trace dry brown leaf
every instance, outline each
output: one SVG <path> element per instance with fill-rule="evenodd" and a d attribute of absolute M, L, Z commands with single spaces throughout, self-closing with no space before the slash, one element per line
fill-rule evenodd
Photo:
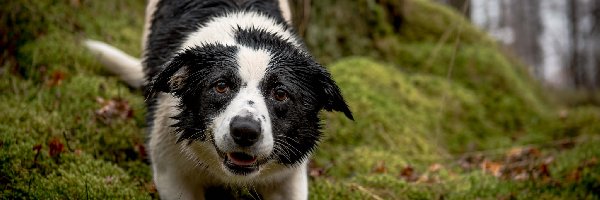
<path fill-rule="evenodd" d="M 146 190 L 150 193 L 152 194 L 156 194 L 157 192 L 157 190 L 155 184 L 152 182 L 148 182 L 150 183 L 146 183 L 145 186 Z"/>
<path fill-rule="evenodd" d="M 400 173 L 400 177 L 404 179 L 405 181 L 410 182 L 414 182 L 418 180 L 419 178 L 415 170 L 412 166 L 408 165 L 402 169 Z"/>
<path fill-rule="evenodd" d="M 598 164 L 598 159 L 597 157 L 593 157 L 589 159 L 584 162 L 584 166 L 586 167 L 590 167 L 594 166 Z"/>
<path fill-rule="evenodd" d="M 481 154 L 473 154 L 469 155 L 466 155 L 461 158 L 458 162 L 461 167 L 462 168 L 466 170 L 471 170 L 479 167 L 481 163 L 486 158 Z"/>
<path fill-rule="evenodd" d="M 428 171 L 431 172 L 437 172 L 444 168 L 443 165 L 442 165 L 438 163 L 435 163 L 433 164 L 428 167 Z"/>
<path fill-rule="evenodd" d="M 538 176 L 543 179 L 547 179 L 551 178 L 550 170 L 549 169 L 548 164 L 544 163 L 543 163 L 541 164 L 540 165 L 538 171 Z"/>
<path fill-rule="evenodd" d="M 319 177 L 324 175 L 325 173 L 325 169 L 317 164 L 317 163 L 312 160 L 311 160 L 309 164 L 309 176 L 314 177 Z"/>
<path fill-rule="evenodd" d="M 60 155 L 64 150 L 64 145 L 59 139 L 55 138 L 53 138 L 49 143 L 49 153 L 51 157 L 55 157 Z"/>
<path fill-rule="evenodd" d="M 516 147 L 509 150 L 506 157 L 507 157 L 508 162 L 516 162 L 520 161 L 536 159 L 540 157 L 541 156 L 541 152 L 537 148 L 531 147 Z"/>
<path fill-rule="evenodd" d="M 66 77 L 65 73 L 61 71 L 54 71 L 51 75 L 51 76 L 47 83 L 48 85 L 48 86 L 52 87 L 59 86 Z"/>
<path fill-rule="evenodd" d="M 559 118 L 563 120 L 567 118 L 569 114 L 569 111 L 567 109 L 563 109 L 559 111 Z"/>
<path fill-rule="evenodd" d="M 380 161 L 378 162 L 377 162 L 375 166 L 373 168 L 372 172 L 381 174 L 386 173 L 387 173 L 387 169 L 385 165 L 385 161 Z"/>
<path fill-rule="evenodd" d="M 33 150 L 37 152 L 38 152 L 42 149 L 42 145 L 41 144 L 38 144 L 34 145 Z"/>
<path fill-rule="evenodd" d="M 75 149 L 74 154 L 77 156 L 79 156 L 84 152 L 80 149 Z"/>
<path fill-rule="evenodd" d="M 145 148 L 144 144 L 138 143 L 137 142 L 134 146 L 135 149 L 138 153 L 141 159 L 143 160 L 147 158 L 147 152 Z"/>
<path fill-rule="evenodd" d="M 485 160 L 480 165 L 482 170 L 491 174 L 496 177 L 501 177 L 502 175 L 503 165 L 500 163 L 495 162 L 487 160 Z"/>
<path fill-rule="evenodd" d="M 81 3 L 80 0 L 70 0 L 70 2 L 71 6 L 75 8 L 79 8 Z"/>
<path fill-rule="evenodd" d="M 108 123 L 112 122 L 115 119 L 127 119 L 133 117 L 133 111 L 128 102 L 129 101 L 119 98 L 114 98 L 106 100 L 100 97 L 96 99 L 101 106 L 95 113 L 97 117 L 99 117 L 103 122 Z"/>
<path fill-rule="evenodd" d="M 572 171 L 567 175 L 566 179 L 571 182 L 578 182 L 580 180 L 582 171 L 583 169 L 580 167 L 578 167 Z"/>
<path fill-rule="evenodd" d="M 105 181 L 104 179 L 105 184 L 110 185 L 115 182 L 116 178 L 113 176 L 109 176 L 105 177 Z"/>

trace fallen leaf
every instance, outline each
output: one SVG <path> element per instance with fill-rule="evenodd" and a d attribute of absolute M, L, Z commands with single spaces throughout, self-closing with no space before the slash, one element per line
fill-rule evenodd
<path fill-rule="evenodd" d="M 414 182 L 418 180 L 419 178 L 415 170 L 412 166 L 408 165 L 402 169 L 400 173 L 400 177 L 404 179 L 405 181 L 410 182 Z"/>
<path fill-rule="evenodd" d="M 501 163 L 493 162 L 488 160 L 484 160 L 480 165 L 482 170 L 491 174 L 496 177 L 501 177 L 502 175 L 503 166 Z"/>
<path fill-rule="evenodd" d="M 34 145 L 33 150 L 37 152 L 38 152 L 42 149 L 42 145 L 41 144 L 38 144 Z"/>
<path fill-rule="evenodd" d="M 373 168 L 372 172 L 382 174 L 387 172 L 387 169 L 385 165 L 385 161 L 380 161 L 376 163 L 376 164 Z"/>
<path fill-rule="evenodd" d="M 33 149 L 36 153 L 34 157 L 34 166 L 36 166 L 37 165 L 37 161 L 41 151 L 42 147 L 42 145 L 41 144 L 37 144 L 35 145 L 34 145 Z"/>
<path fill-rule="evenodd" d="M 583 170 L 586 168 L 592 167 L 598 164 L 598 159 L 597 157 L 593 157 L 589 159 L 584 161 L 576 168 L 569 173 L 566 178 L 567 180 L 572 182 L 576 182 L 580 181 Z"/>
<path fill-rule="evenodd" d="M 139 155 L 142 160 L 145 160 L 147 157 L 147 152 L 145 148 L 144 144 L 138 143 L 137 142 L 134 146 Z"/>
<path fill-rule="evenodd" d="M 119 98 L 114 98 L 106 100 L 100 97 L 96 99 L 101 106 L 102 107 L 95 111 L 96 116 L 98 116 L 103 122 L 107 123 L 111 123 L 115 119 L 127 119 L 133 117 L 133 110 L 130 106 L 127 100 Z"/>
<path fill-rule="evenodd" d="M 156 185 L 152 182 L 148 183 L 146 183 L 145 186 L 146 190 L 150 193 L 153 194 L 157 193 Z"/>
<path fill-rule="evenodd" d="M 479 167 L 482 161 L 486 159 L 485 158 L 482 154 L 477 153 L 479 154 L 468 154 L 462 157 L 461 158 L 458 162 L 461 167 L 462 168 L 466 170 L 471 170 Z"/>
<path fill-rule="evenodd" d="M 578 167 L 572 171 L 567 175 L 566 179 L 571 182 L 578 182 L 580 180 L 582 171 L 583 169 L 580 167 Z"/>
<path fill-rule="evenodd" d="M 536 159 L 540 157 L 541 156 L 541 152 L 536 148 L 532 147 L 516 147 L 509 150 L 506 157 L 507 157 L 508 162 L 515 162 L 527 160 Z"/>
<path fill-rule="evenodd" d="M 83 151 L 80 149 L 75 149 L 74 154 L 78 156 L 80 156 L 81 155 Z"/>
<path fill-rule="evenodd" d="M 561 148 L 563 150 L 570 149 L 574 147 L 576 143 L 575 141 L 570 139 L 565 139 L 567 140 L 563 140 L 558 143 L 559 148 Z"/>
<path fill-rule="evenodd" d="M 60 155 L 64 150 L 64 144 L 60 142 L 60 140 L 56 138 L 53 138 L 49 143 L 49 153 L 51 157 L 56 157 Z"/>
<path fill-rule="evenodd" d="M 496 198 L 499 200 L 511 200 L 516 199 L 516 195 L 513 193 L 509 193 L 511 194 L 504 195 L 500 195 Z"/>
<path fill-rule="evenodd" d="M 593 157 L 589 159 L 584 162 L 584 167 L 592 167 L 598 164 L 598 159 L 597 157 Z"/>
<path fill-rule="evenodd" d="M 521 181 L 528 180 L 530 177 L 528 173 L 524 171 L 520 173 L 518 173 L 515 175 L 513 177 L 514 180 Z"/>
<path fill-rule="evenodd" d="M 430 165 L 428 169 L 429 172 L 437 172 L 444 168 L 441 164 L 437 163 L 433 163 L 435 164 Z"/>
<path fill-rule="evenodd" d="M 81 3 L 80 4 L 80 0 L 70 0 L 71 6 L 75 8 L 79 8 Z"/>
<path fill-rule="evenodd" d="M 66 77 L 65 73 L 61 71 L 53 71 L 51 75 L 50 80 L 48 80 L 47 84 L 51 87 L 59 86 Z"/>
<path fill-rule="evenodd" d="M 309 176 L 314 177 L 319 177 L 324 175 L 325 173 L 325 169 L 317 164 L 315 161 L 311 160 L 309 164 Z"/>
<path fill-rule="evenodd" d="M 116 178 L 113 176 L 107 176 L 104 181 L 106 183 L 104 184 L 110 185 L 115 182 Z"/>
<path fill-rule="evenodd" d="M 543 163 L 541 164 L 540 165 L 538 171 L 538 177 L 543 178 L 541 179 L 547 180 L 552 177 L 551 176 L 550 171 L 548 165 L 549 164 Z"/>
<path fill-rule="evenodd" d="M 569 111 L 567 109 L 563 109 L 559 111 L 559 118 L 562 120 L 566 119 L 568 117 L 569 113 Z"/>
<path fill-rule="evenodd" d="M 309 175 L 312 177 L 318 177 L 323 176 L 324 172 L 324 169 L 320 168 L 313 168 L 311 169 L 310 170 Z"/>

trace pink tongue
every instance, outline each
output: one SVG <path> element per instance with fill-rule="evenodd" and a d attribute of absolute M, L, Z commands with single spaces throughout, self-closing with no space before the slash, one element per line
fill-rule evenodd
<path fill-rule="evenodd" d="M 254 164 L 255 160 L 256 162 L 256 157 L 254 157 L 247 155 L 239 153 L 229 153 L 228 156 L 231 162 L 234 164 L 242 166 L 246 166 Z"/>

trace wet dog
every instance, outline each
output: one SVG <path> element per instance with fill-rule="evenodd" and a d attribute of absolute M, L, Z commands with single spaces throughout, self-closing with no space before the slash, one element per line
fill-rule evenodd
<path fill-rule="evenodd" d="M 238 187 L 253 188 L 263 199 L 308 199 L 307 160 L 321 138 L 319 110 L 343 112 L 351 120 L 352 115 L 337 86 L 326 69 L 314 60 L 290 25 L 291 19 L 287 0 L 150 0 L 146 12 L 146 23 L 143 38 L 143 53 L 141 61 L 103 43 L 89 40 L 86 44 L 110 70 L 117 74 L 132 87 L 144 87 L 147 98 L 149 138 L 148 147 L 156 186 L 162 199 L 203 199 L 213 187 Z"/>

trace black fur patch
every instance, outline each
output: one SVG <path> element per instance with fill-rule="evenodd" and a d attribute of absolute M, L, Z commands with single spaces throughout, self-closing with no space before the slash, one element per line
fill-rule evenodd
<path fill-rule="evenodd" d="M 225 109 L 225 107 L 235 96 L 239 90 L 241 82 L 237 72 L 238 67 L 235 58 L 237 51 L 237 47 L 219 45 L 217 44 L 189 49 L 175 57 L 162 72 L 158 74 L 151 87 L 156 92 L 164 92 L 171 93 L 180 98 L 181 102 L 178 106 L 181 111 L 179 115 L 172 117 L 178 121 L 174 126 L 179 133 L 179 137 L 178 141 L 187 140 L 205 140 L 208 123 L 220 112 Z M 169 80 L 181 69 L 186 70 L 183 85 L 177 88 L 170 88 Z M 215 83 L 222 80 L 227 82 L 229 86 L 228 92 L 221 94 L 216 92 L 214 88 Z"/>

